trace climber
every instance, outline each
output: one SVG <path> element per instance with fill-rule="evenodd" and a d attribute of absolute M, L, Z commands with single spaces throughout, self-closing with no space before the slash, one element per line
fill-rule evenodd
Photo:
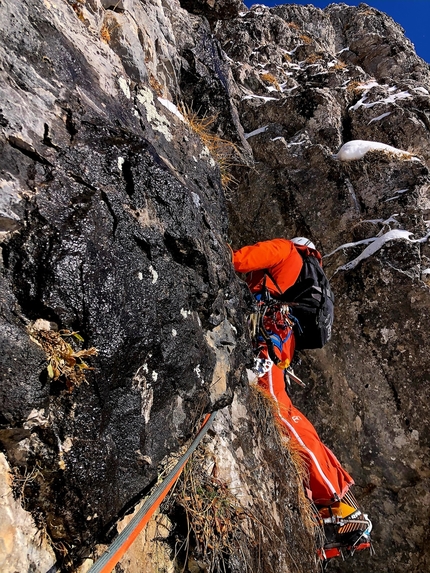
<path fill-rule="evenodd" d="M 369 547 L 370 520 L 360 512 L 349 489 L 354 483 L 353 479 L 341 465 L 331 450 L 322 443 L 313 425 L 292 403 L 285 389 L 284 371 L 289 369 L 294 355 L 296 338 L 301 336 L 301 327 L 293 313 L 299 314 L 293 304 L 288 304 L 288 293 L 294 292 L 294 300 L 300 301 L 301 297 L 295 285 L 300 284 L 317 290 L 312 294 L 323 292 L 318 303 L 320 307 L 324 306 L 325 298 L 330 299 L 332 306 L 326 304 L 326 315 L 320 323 L 320 330 L 325 332 L 318 344 L 313 344 L 315 337 L 311 337 L 311 347 L 321 346 L 331 336 L 332 310 L 333 297 L 326 278 L 322 289 L 318 286 L 309 287 L 309 280 L 301 282 L 303 271 L 307 258 L 314 258 L 321 268 L 321 256 L 311 241 L 301 236 L 291 240 L 277 239 L 262 242 L 233 251 L 233 262 L 235 270 L 246 275 L 246 281 L 258 305 L 259 325 L 254 324 L 257 383 L 274 401 L 277 416 L 290 439 L 295 440 L 303 454 L 309 473 L 306 490 L 309 497 L 319 509 L 320 519 L 326 531 L 333 529 L 339 533 L 348 518 L 355 518 L 355 526 L 348 525 L 346 532 L 354 532 L 353 538 L 339 535 L 333 537 L 333 531 L 329 531 L 330 542 L 322 551 L 321 558 L 325 560 L 339 555 L 342 547 L 352 552 Z M 302 346 L 306 347 L 306 339 Z"/>

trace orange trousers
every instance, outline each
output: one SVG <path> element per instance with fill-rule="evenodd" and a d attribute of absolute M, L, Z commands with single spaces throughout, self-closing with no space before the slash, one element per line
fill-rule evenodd
<path fill-rule="evenodd" d="M 270 370 L 258 379 L 258 383 L 271 397 L 275 402 L 276 414 L 280 422 L 286 429 L 291 439 L 296 441 L 300 448 L 309 470 L 309 483 L 303 485 L 310 490 L 314 503 L 321 505 L 328 505 L 343 497 L 354 482 L 351 476 L 344 470 L 332 451 L 322 443 L 315 428 L 310 422 L 292 403 L 285 389 L 284 372 L 274 364 Z M 259 358 L 268 359 L 267 348 L 263 347 L 259 354 Z"/>

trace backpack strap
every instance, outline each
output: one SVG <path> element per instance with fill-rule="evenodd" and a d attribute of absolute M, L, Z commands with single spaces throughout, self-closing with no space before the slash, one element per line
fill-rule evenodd
<path fill-rule="evenodd" d="M 272 275 L 268 269 L 265 269 L 265 276 L 263 280 L 264 287 L 267 289 L 266 285 L 265 287 L 266 277 L 269 277 L 270 279 L 273 283 L 278 291 L 280 296 L 284 293 L 283 292 L 277 283 L 275 279 Z"/>

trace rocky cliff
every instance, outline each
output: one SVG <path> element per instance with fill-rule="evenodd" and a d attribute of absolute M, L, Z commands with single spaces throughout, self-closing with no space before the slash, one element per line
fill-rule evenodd
<path fill-rule="evenodd" d="M 112 0 L 1 1 L 0 8 L 1 171 L 0 226 L 1 236 L 0 311 L 2 491 L 0 564 L 5 571 L 84 570 L 115 532 L 117 521 L 150 490 L 171 456 L 184 449 L 207 411 L 220 410 L 214 427 L 193 467 L 207 486 L 224 490 L 234 528 L 217 536 L 227 541 L 217 554 L 203 551 L 197 534 L 188 552 L 177 550 L 184 540 L 184 512 L 171 499 L 162 510 L 166 516 L 146 533 L 146 543 L 121 561 L 120 571 L 214 570 L 281 572 L 316 570 L 313 535 L 301 497 L 300 468 L 281 444 L 262 398 L 250 389 L 245 367 L 251 364 L 246 320 L 246 291 L 231 267 L 229 247 L 274 237 L 309 236 L 320 249 L 337 298 L 334 339 L 322 350 L 302 353 L 296 371 L 307 383 L 306 390 L 292 389 L 293 397 L 356 480 L 355 493 L 374 521 L 375 556 L 363 555 L 328 566 L 331 571 L 422 572 L 428 570 L 429 466 L 429 249 L 430 71 L 396 23 L 370 6 L 331 5 L 323 11 L 310 6 L 246 7 L 238 1 Z M 389 145 L 392 150 L 361 143 L 349 155 L 342 144 L 357 140 Z"/>

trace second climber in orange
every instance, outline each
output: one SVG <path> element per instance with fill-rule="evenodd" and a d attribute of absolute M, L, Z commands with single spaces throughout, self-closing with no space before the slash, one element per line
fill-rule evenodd
<path fill-rule="evenodd" d="M 309 472 L 309 482 L 305 484 L 308 495 L 317 506 L 332 507 L 346 496 L 350 504 L 353 496 L 346 493 L 355 482 L 337 459 L 331 450 L 322 443 L 314 426 L 293 404 L 285 389 L 284 370 L 290 366 L 295 351 L 297 330 L 292 321 L 288 306 L 274 306 L 275 309 L 265 314 L 263 320 L 266 335 L 260 338 L 257 345 L 258 385 L 268 393 L 276 404 L 276 415 L 292 440 L 296 441 L 304 455 Z M 248 287 L 256 298 L 267 297 L 277 300 L 285 300 L 285 292 L 292 293 L 302 271 L 306 257 L 314 257 L 314 264 L 321 265 L 321 256 L 312 242 L 304 238 L 300 237 L 292 240 L 276 239 L 261 242 L 233 251 L 233 263 L 236 271 L 245 274 Z M 368 547 L 370 536 L 363 535 L 364 528 L 370 532 L 371 524 L 366 515 L 369 527 L 360 526 L 360 548 Z"/>

